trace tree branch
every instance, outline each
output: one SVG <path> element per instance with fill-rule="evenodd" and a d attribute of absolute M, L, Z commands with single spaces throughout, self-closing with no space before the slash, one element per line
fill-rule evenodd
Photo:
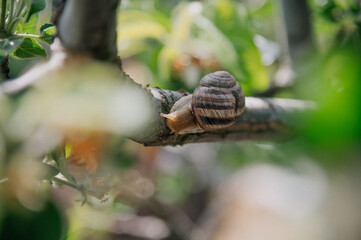
<path fill-rule="evenodd" d="M 282 6 L 283 16 L 287 38 L 289 53 L 292 60 L 295 61 L 303 57 L 310 51 L 315 48 L 313 41 L 312 31 L 310 17 L 310 13 L 308 5 L 306 0 L 282 0 Z"/>
<path fill-rule="evenodd" d="M 66 49 L 75 53 L 88 54 L 92 56 L 93 58 L 101 60 L 113 61 L 117 58 L 116 35 L 116 17 L 119 0 L 90 0 L 67 0 L 63 11 L 58 22 L 58 33 L 62 43 Z"/>
<path fill-rule="evenodd" d="M 297 119 L 299 115 L 316 108 L 315 102 L 290 99 L 270 98 L 262 98 L 246 97 L 246 112 L 238 118 L 235 124 L 225 129 L 209 132 L 192 134 L 178 135 L 175 139 L 175 135 L 169 135 L 170 131 L 165 123 L 165 119 L 159 116 L 160 113 L 168 113 L 174 103 L 185 94 L 173 91 L 169 91 L 156 88 L 150 88 L 153 98 L 153 106 L 157 117 L 150 125 L 151 130 L 144 132 L 141 136 L 133 137 L 133 140 L 148 146 L 176 145 L 180 145 L 188 143 L 233 141 L 242 140 L 278 140 L 285 139 L 291 136 L 297 126 Z"/>

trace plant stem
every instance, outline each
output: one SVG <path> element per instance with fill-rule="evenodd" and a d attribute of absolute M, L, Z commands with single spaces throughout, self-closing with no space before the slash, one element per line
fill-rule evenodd
<path fill-rule="evenodd" d="M 53 177 L 52 180 L 53 181 L 60 183 L 73 188 L 76 189 L 77 189 L 77 186 L 76 185 L 62 179 L 55 177 Z"/>
<path fill-rule="evenodd" d="M 0 32 L 2 32 L 4 30 L 5 26 L 5 22 L 6 10 L 7 0 L 2 0 L 1 2 L 1 6 L 0 21 Z"/>
<path fill-rule="evenodd" d="M 12 36 L 15 36 L 23 37 L 34 38 L 40 38 L 40 35 L 31 34 L 23 33 L 17 33 Z"/>

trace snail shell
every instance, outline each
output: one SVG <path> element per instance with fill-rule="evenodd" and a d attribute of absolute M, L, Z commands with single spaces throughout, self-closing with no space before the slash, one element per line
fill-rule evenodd
<path fill-rule="evenodd" d="M 205 130 L 210 130 L 223 128 L 232 125 L 239 116 L 244 112 L 245 106 L 245 96 L 241 86 L 239 84 L 231 74 L 225 71 L 219 71 L 208 74 L 202 78 L 199 85 L 195 90 L 192 97 L 192 111 L 200 127 Z"/>
<path fill-rule="evenodd" d="M 202 78 L 199 85 L 195 90 L 193 94 L 182 98 L 174 104 L 169 114 L 159 114 L 166 119 L 166 125 L 176 134 L 196 133 L 223 128 L 232 125 L 236 120 L 245 110 L 245 96 L 241 87 L 232 75 L 225 71 L 220 71 L 208 74 Z"/>

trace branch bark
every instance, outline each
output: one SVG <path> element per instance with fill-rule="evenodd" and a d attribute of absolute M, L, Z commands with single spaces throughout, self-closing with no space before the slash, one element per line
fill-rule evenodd
<path fill-rule="evenodd" d="M 90 0 L 67 0 L 62 14 L 60 15 L 58 27 L 58 33 L 63 45 L 66 49 L 75 53 L 87 54 L 91 55 L 95 59 L 111 61 L 115 61 L 117 57 L 116 36 L 116 17 L 119 0 Z"/>
<path fill-rule="evenodd" d="M 306 0 L 282 0 L 282 7 L 284 23 L 286 32 L 289 51 L 290 56 L 293 61 L 296 61 L 301 58 L 301 59 L 309 52 L 315 48 L 313 41 L 312 31 L 310 17 L 310 13 L 308 5 Z"/>
<path fill-rule="evenodd" d="M 306 112 L 316 108 L 315 102 L 291 99 L 269 98 L 264 98 L 246 97 L 246 112 L 238 118 L 235 124 L 227 128 L 215 131 L 191 134 L 179 135 L 175 138 L 166 125 L 164 118 L 160 117 L 159 113 L 168 113 L 173 105 L 178 99 L 187 94 L 174 91 L 170 91 L 157 88 L 151 88 L 150 90 L 153 97 L 152 101 L 157 117 L 150 125 L 150 129 L 141 135 L 131 138 L 135 141 L 143 144 L 147 146 L 182 145 L 188 143 L 213 142 L 235 141 L 242 140 L 281 140 L 289 138 L 293 135 L 298 123 L 297 118 Z"/>

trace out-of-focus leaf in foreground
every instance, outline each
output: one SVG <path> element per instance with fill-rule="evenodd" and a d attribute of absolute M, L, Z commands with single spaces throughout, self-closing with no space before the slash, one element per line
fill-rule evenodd
<path fill-rule="evenodd" d="M 24 138 L 40 125 L 57 129 L 65 133 L 74 131 L 100 133 L 107 133 L 125 136 L 131 136 L 137 132 L 142 131 L 144 127 L 151 117 L 151 107 L 145 91 L 131 84 L 127 84 L 125 80 L 120 78 L 118 70 L 101 64 L 93 63 L 85 64 L 74 64 L 61 71 L 49 75 L 23 97 L 17 110 L 7 125 L 7 131 L 13 137 L 20 139 Z"/>
<path fill-rule="evenodd" d="M 7 55 L 9 54 L 14 50 L 23 42 L 24 38 L 22 37 L 12 37 L 8 38 L 4 38 L 0 39 L 0 55 Z"/>
<path fill-rule="evenodd" d="M 144 12 L 136 11 L 126 11 L 121 13 L 118 18 L 118 47 L 120 56 L 124 57 L 128 57 L 132 55 L 137 54 L 147 49 L 147 39 L 154 39 L 162 42 L 165 38 L 167 33 L 167 29 L 166 24 L 163 24 L 161 19 L 163 19 L 158 15 L 154 16 L 150 14 Z"/>
<path fill-rule="evenodd" d="M 19 239 L 28 240 L 32 239 L 43 240 L 57 240 L 62 238 L 62 232 L 64 229 L 62 215 L 53 203 L 48 203 L 44 208 L 39 211 L 32 211 L 22 207 L 15 208 L 8 208 L 5 213 L 3 217 L 2 223 L 0 226 L 0 239 Z"/>
<path fill-rule="evenodd" d="M 41 36 L 40 34 L 40 39 L 50 44 L 52 43 L 53 38 L 56 33 L 56 27 L 52 25 L 44 25 L 40 30 Z"/>
<path fill-rule="evenodd" d="M 315 146 L 331 152 L 340 150 L 344 151 L 348 149 L 352 149 L 355 145 L 360 143 L 361 129 L 361 100 L 360 96 L 361 84 L 360 85 L 361 72 L 360 67 L 361 57 L 351 48 L 346 48 L 348 47 L 331 52 L 325 59 L 314 65 L 316 71 L 310 71 L 305 80 L 306 86 L 301 91 L 305 92 L 308 97 L 314 99 L 319 102 L 319 111 L 315 112 L 307 128 L 306 132 L 307 140 Z"/>

